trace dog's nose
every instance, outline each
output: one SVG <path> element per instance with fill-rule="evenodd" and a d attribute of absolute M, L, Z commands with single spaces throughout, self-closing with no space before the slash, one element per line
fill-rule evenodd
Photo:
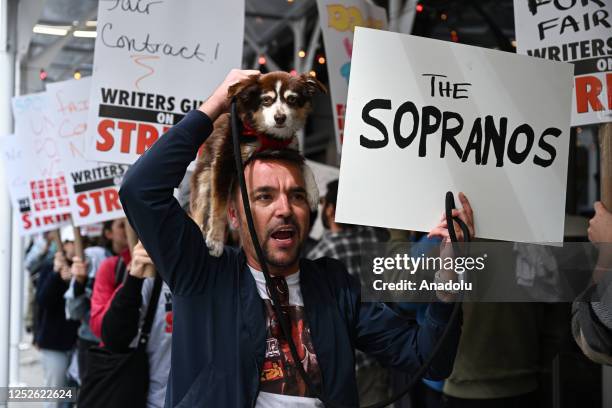
<path fill-rule="evenodd" d="M 277 125 L 282 125 L 285 121 L 287 116 L 284 114 L 280 113 L 276 113 L 274 116 L 274 119 Z"/>

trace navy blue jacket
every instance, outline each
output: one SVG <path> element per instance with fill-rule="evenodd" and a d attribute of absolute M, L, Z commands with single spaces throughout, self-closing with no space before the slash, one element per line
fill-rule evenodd
<path fill-rule="evenodd" d="M 134 227 L 158 270 L 173 292 L 173 331 L 172 360 L 165 407 L 253 407 L 258 395 L 260 374 L 265 353 L 265 309 L 242 251 L 227 247 L 219 259 L 209 256 L 201 231 L 182 209 L 173 196 L 173 190 L 182 180 L 187 166 L 194 158 L 199 147 L 212 132 L 212 121 L 200 111 L 193 111 L 156 142 L 131 168 L 125 176 L 120 192 L 120 197 L 130 224 Z M 437 303 L 427 309 L 425 322 L 419 327 L 415 322 L 404 320 L 382 303 L 360 303 L 360 285 L 339 261 L 326 257 L 316 261 L 300 260 L 300 283 L 306 315 L 322 376 L 322 392 L 331 400 L 351 407 L 359 404 L 354 368 L 354 348 L 375 356 L 384 364 L 410 372 L 416 370 L 431 351 L 450 317 L 452 305 Z M 458 324 L 452 328 L 450 337 L 427 374 L 428 379 L 446 378 L 451 372 L 460 332 Z"/>
<path fill-rule="evenodd" d="M 79 321 L 67 320 L 65 316 L 65 305 L 64 294 L 68 288 L 68 283 L 61 278 L 60 274 L 53 271 L 53 264 L 49 262 L 41 267 L 38 281 L 36 289 L 36 301 L 38 305 L 37 322 L 35 338 L 35 342 L 40 348 L 59 351 L 66 351 L 70 350 L 74 347 L 77 336 L 77 330 L 80 324 Z"/>

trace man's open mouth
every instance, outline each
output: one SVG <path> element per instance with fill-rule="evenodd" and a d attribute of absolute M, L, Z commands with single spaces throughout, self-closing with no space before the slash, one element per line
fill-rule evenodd
<path fill-rule="evenodd" d="M 275 230 L 271 235 L 271 238 L 278 241 L 286 241 L 291 240 L 295 237 L 296 233 L 296 231 L 295 227 L 291 226 L 287 226 L 285 227 L 280 227 Z"/>

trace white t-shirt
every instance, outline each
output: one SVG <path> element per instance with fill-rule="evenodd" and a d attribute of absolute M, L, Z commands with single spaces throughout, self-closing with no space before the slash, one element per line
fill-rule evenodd
<path fill-rule="evenodd" d="M 259 294 L 266 306 L 266 353 L 260 379 L 260 390 L 256 403 L 256 408 L 284 408 L 289 406 L 299 408 L 318 408 L 324 406 L 320 400 L 309 395 L 306 390 L 306 386 L 299 373 L 293 366 L 291 354 L 287 342 L 283 340 L 267 289 L 263 273 L 250 267 L 249 268 L 256 282 Z M 316 386 L 320 387 L 321 377 L 316 355 L 310 336 L 310 330 L 304 317 L 303 301 L 299 283 L 299 271 L 285 278 L 289 291 L 289 298 L 288 305 L 282 306 L 291 318 L 291 324 L 294 341 L 302 360 L 302 365 L 312 381 Z"/>

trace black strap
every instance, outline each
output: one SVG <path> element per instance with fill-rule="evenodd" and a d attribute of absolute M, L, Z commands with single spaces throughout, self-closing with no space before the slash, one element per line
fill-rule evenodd
<path fill-rule="evenodd" d="M 453 192 L 448 191 L 446 194 L 445 204 L 445 208 L 447 224 L 448 229 L 451 240 L 453 243 L 458 242 L 453 223 L 454 221 L 458 224 L 462 231 L 465 243 L 471 241 L 469 229 L 467 226 L 460 218 L 452 216 L 452 210 L 456 209 Z"/>
<path fill-rule="evenodd" d="M 162 284 L 162 280 L 159 274 L 156 274 L 154 280 L 154 284 L 150 299 L 147 308 L 145 319 L 143 324 L 138 342 L 138 347 L 144 347 L 147 345 L 153 321 L 157 308 L 158 301 L 160 296 Z"/>
<path fill-rule="evenodd" d="M 118 255 L 118 260 L 115 266 L 114 274 L 115 278 L 115 287 L 117 287 L 122 283 L 123 283 L 126 276 L 126 265 L 121 255 Z"/>

